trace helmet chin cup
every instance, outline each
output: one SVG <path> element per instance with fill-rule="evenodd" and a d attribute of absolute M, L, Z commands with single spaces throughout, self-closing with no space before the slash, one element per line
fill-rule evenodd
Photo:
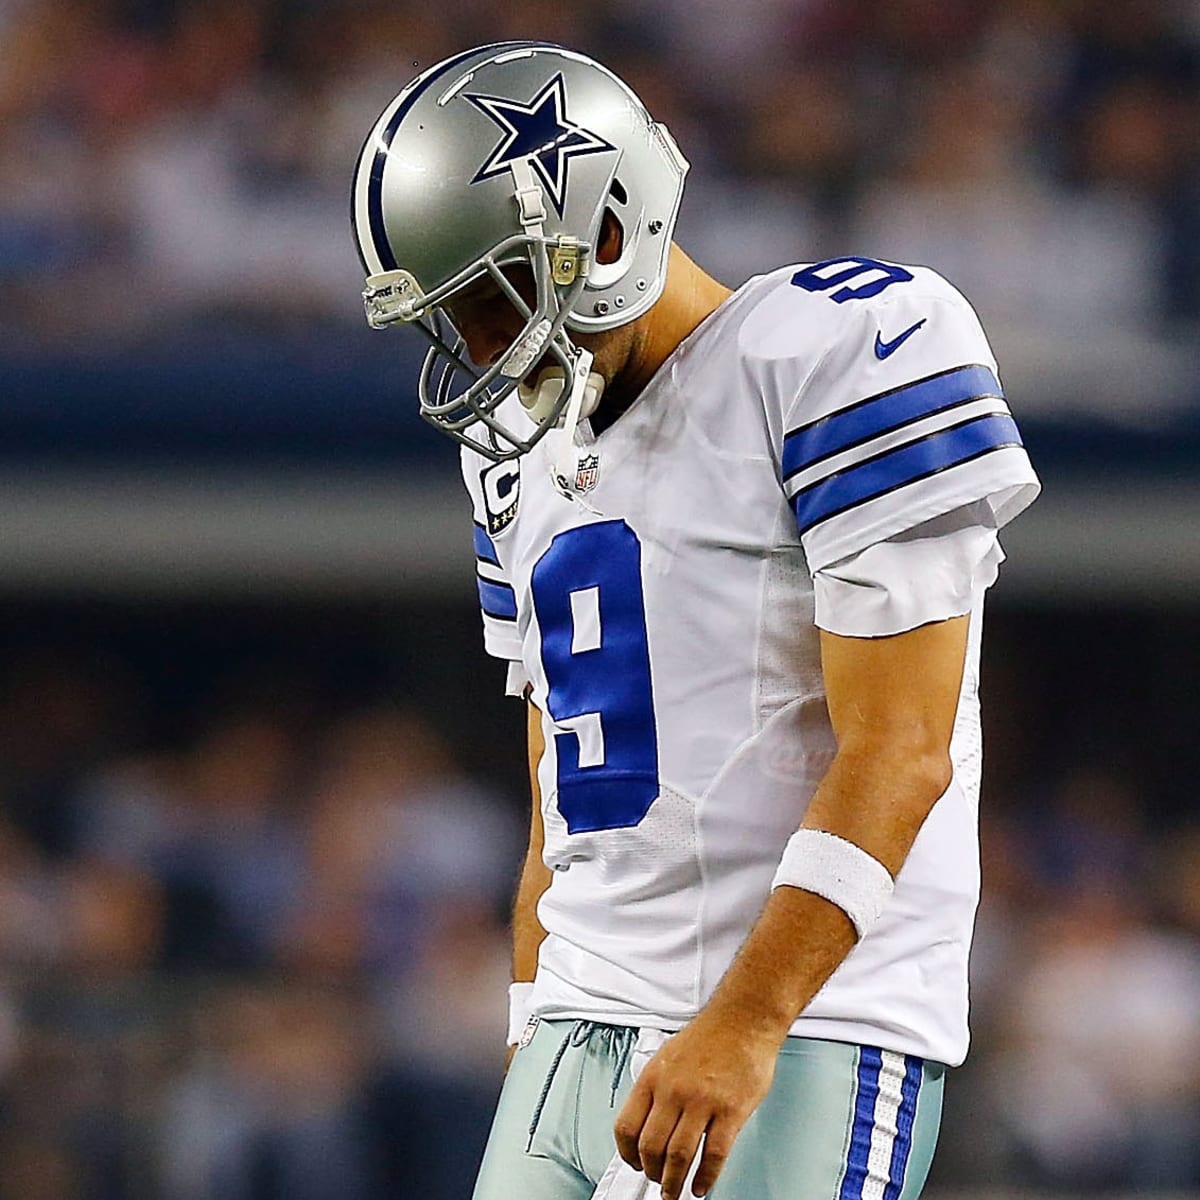
<path fill-rule="evenodd" d="M 533 384 L 523 381 L 518 386 L 518 398 L 531 419 L 540 424 L 553 414 L 559 414 L 561 410 L 560 402 L 566 388 L 567 374 L 561 367 L 549 366 L 542 370 Z M 584 389 L 584 393 L 579 415 L 580 420 L 587 419 L 596 411 L 606 382 L 603 376 L 594 371 L 590 371 Z"/>

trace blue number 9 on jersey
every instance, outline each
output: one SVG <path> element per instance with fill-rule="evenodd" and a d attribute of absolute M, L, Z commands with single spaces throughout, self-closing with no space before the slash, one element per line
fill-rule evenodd
<path fill-rule="evenodd" d="M 547 708 L 555 723 L 568 730 L 554 734 L 557 763 L 558 806 L 570 833 L 636 826 L 645 816 L 659 792 L 657 737 L 641 575 L 641 547 L 635 532 L 621 519 L 572 528 L 557 535 L 532 570 L 531 590 L 540 631 L 543 665 L 549 686 Z"/>

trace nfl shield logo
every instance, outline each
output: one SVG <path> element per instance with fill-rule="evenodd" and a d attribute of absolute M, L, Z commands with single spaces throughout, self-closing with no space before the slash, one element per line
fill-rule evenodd
<path fill-rule="evenodd" d="M 598 455 L 593 454 L 584 456 L 579 459 L 573 490 L 577 493 L 588 493 L 595 487 L 598 480 L 599 466 Z"/>

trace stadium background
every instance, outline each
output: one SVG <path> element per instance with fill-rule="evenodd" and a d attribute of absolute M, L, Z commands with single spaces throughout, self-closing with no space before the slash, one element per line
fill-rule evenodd
<path fill-rule="evenodd" d="M 479 645 L 467 509 L 455 482 L 454 452 L 414 417 L 412 344 L 364 328 L 346 216 L 349 173 L 367 124 L 414 70 L 472 42 L 535 35 L 597 53 L 636 85 L 694 162 L 678 237 L 700 262 L 731 284 L 781 262 L 855 253 L 935 264 L 968 293 L 994 337 L 1010 397 L 1047 490 L 1005 541 L 1011 558 L 991 601 L 985 675 L 989 744 L 983 814 L 986 885 L 975 964 L 974 1057 L 955 1077 L 932 1189 L 938 1195 L 1200 1191 L 1200 685 L 1200 383 L 1200 3 L 1145 0 L 1110 6 L 1076 0 L 682 0 L 439 0 L 0 0 L 0 1163 L 4 1200 L 464 1199 L 499 1079 L 507 962 L 503 923 L 523 826 L 522 715 Z"/>

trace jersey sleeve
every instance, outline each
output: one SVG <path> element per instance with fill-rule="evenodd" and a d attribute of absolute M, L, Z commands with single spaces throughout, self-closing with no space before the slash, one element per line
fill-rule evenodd
<path fill-rule="evenodd" d="M 517 620 L 518 612 L 515 592 L 488 529 L 478 465 L 465 451 L 462 457 L 462 475 L 472 502 L 473 536 L 477 587 L 483 623 L 485 649 L 491 655 L 512 664 L 521 662 L 522 649 Z"/>
<path fill-rule="evenodd" d="M 987 506 L 981 501 L 925 523 L 885 541 L 873 545 L 814 574 L 815 622 L 819 628 L 842 636 L 865 637 L 891 636 L 930 623 L 968 614 L 996 577 L 1004 556 Z"/>
<path fill-rule="evenodd" d="M 989 522 L 998 530 L 1036 497 L 1040 487 L 1005 399 L 994 358 L 974 311 L 956 291 L 927 271 L 934 283 L 901 282 L 870 301 L 850 299 L 830 348 L 803 382 L 785 414 L 780 474 L 812 573 L 966 506 L 984 505 Z"/>

